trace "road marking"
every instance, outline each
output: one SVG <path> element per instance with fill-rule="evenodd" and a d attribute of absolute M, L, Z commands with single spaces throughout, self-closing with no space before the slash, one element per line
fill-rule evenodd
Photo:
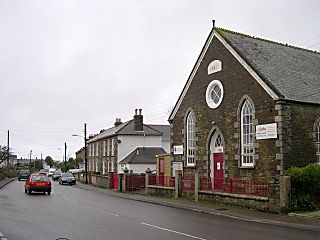
<path fill-rule="evenodd" d="M 198 237 L 184 233 L 183 233 L 176 231 L 168 229 L 161 227 L 160 227 L 146 223 L 142 222 L 139 223 L 141 224 L 155 228 L 166 231 L 175 233 L 181 235 L 196 239 L 204 240 L 208 240 L 207 239 Z"/>
<path fill-rule="evenodd" d="M 119 217 L 120 216 L 116 214 L 111 212 L 106 211 L 102 209 L 101 209 L 91 206 L 88 205 L 89 208 L 99 211 L 105 213 L 115 216 Z"/>
<path fill-rule="evenodd" d="M 77 202 L 71 199 L 65 197 L 61 197 L 64 199 L 73 203 L 77 204 Z"/>

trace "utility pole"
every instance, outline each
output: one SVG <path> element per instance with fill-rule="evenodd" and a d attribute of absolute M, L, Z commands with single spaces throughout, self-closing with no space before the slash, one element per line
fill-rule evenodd
<path fill-rule="evenodd" d="M 88 124 L 84 123 L 84 144 L 85 144 L 84 148 L 85 154 L 84 152 L 85 157 L 84 155 L 85 161 L 85 179 L 87 185 L 88 183 L 88 179 L 87 164 L 87 141 L 86 143 L 87 139 L 86 137 L 87 131 L 87 125 Z"/>
<path fill-rule="evenodd" d="M 65 173 L 67 171 L 66 166 L 66 160 L 67 156 L 66 155 L 67 145 L 65 141 L 65 150 L 64 148 L 65 152 L 64 156 L 65 154 L 64 158 L 65 157 L 64 161 Z"/>
<path fill-rule="evenodd" d="M 30 150 L 30 157 L 29 162 L 29 166 L 31 166 L 31 162 L 32 150 Z"/>
<path fill-rule="evenodd" d="M 9 168 L 9 165 L 10 155 L 9 155 L 10 153 L 9 148 L 10 150 L 9 146 L 10 148 L 9 143 L 9 134 L 10 134 L 8 129 L 7 142 L 7 168 Z"/>
<path fill-rule="evenodd" d="M 43 161 L 42 152 L 41 155 L 41 168 L 43 168 Z"/>

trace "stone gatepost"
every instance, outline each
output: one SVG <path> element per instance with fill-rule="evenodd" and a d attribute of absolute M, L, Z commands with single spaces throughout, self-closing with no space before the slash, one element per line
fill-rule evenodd
<path fill-rule="evenodd" d="M 200 172 L 196 171 L 194 176 L 195 190 L 194 188 L 195 197 L 195 201 L 198 202 L 199 200 L 199 173 Z"/>
<path fill-rule="evenodd" d="M 180 170 L 176 170 L 175 173 L 175 198 L 179 198 L 181 196 L 182 192 L 182 171 Z"/>
<path fill-rule="evenodd" d="M 281 176 L 280 179 L 280 212 L 285 213 L 289 212 L 290 208 L 290 197 L 291 185 L 291 181 L 289 176 Z"/>
<path fill-rule="evenodd" d="M 128 185 L 127 187 L 128 179 L 128 174 L 129 170 L 126 166 L 124 170 L 123 169 L 124 173 L 122 185 L 122 191 L 125 192 L 126 192 Z"/>
<path fill-rule="evenodd" d="M 148 167 L 147 170 L 144 172 L 146 173 L 145 176 L 145 194 L 148 194 L 148 189 L 149 181 L 149 177 L 152 172 Z"/>

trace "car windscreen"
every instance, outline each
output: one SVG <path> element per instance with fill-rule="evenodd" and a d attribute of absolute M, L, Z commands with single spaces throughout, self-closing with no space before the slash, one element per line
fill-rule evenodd
<path fill-rule="evenodd" d="M 36 175 L 32 176 L 31 180 L 34 182 L 39 181 L 49 181 L 48 177 L 44 175 Z"/>
<path fill-rule="evenodd" d="M 73 174 L 71 173 L 64 173 L 63 172 L 62 177 L 73 177 Z"/>
<path fill-rule="evenodd" d="M 21 174 L 27 175 L 25 174 L 30 174 L 30 171 L 28 170 L 21 170 L 20 173 Z"/>
<path fill-rule="evenodd" d="M 60 171 L 54 171 L 53 175 L 54 174 L 62 174 L 62 172 Z"/>

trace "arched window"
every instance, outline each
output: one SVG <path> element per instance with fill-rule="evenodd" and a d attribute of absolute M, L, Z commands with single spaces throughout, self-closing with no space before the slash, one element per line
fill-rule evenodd
<path fill-rule="evenodd" d="M 319 118 L 316 125 L 316 148 L 317 162 L 320 163 L 320 118 Z"/>
<path fill-rule="evenodd" d="M 251 167 L 254 166 L 254 157 L 253 136 L 253 108 L 251 104 L 248 100 L 246 100 L 243 105 L 241 111 L 241 166 L 247 167 Z"/>
<path fill-rule="evenodd" d="M 194 115 L 191 111 L 188 115 L 186 125 L 187 139 L 187 166 L 195 166 L 195 124 Z"/>

